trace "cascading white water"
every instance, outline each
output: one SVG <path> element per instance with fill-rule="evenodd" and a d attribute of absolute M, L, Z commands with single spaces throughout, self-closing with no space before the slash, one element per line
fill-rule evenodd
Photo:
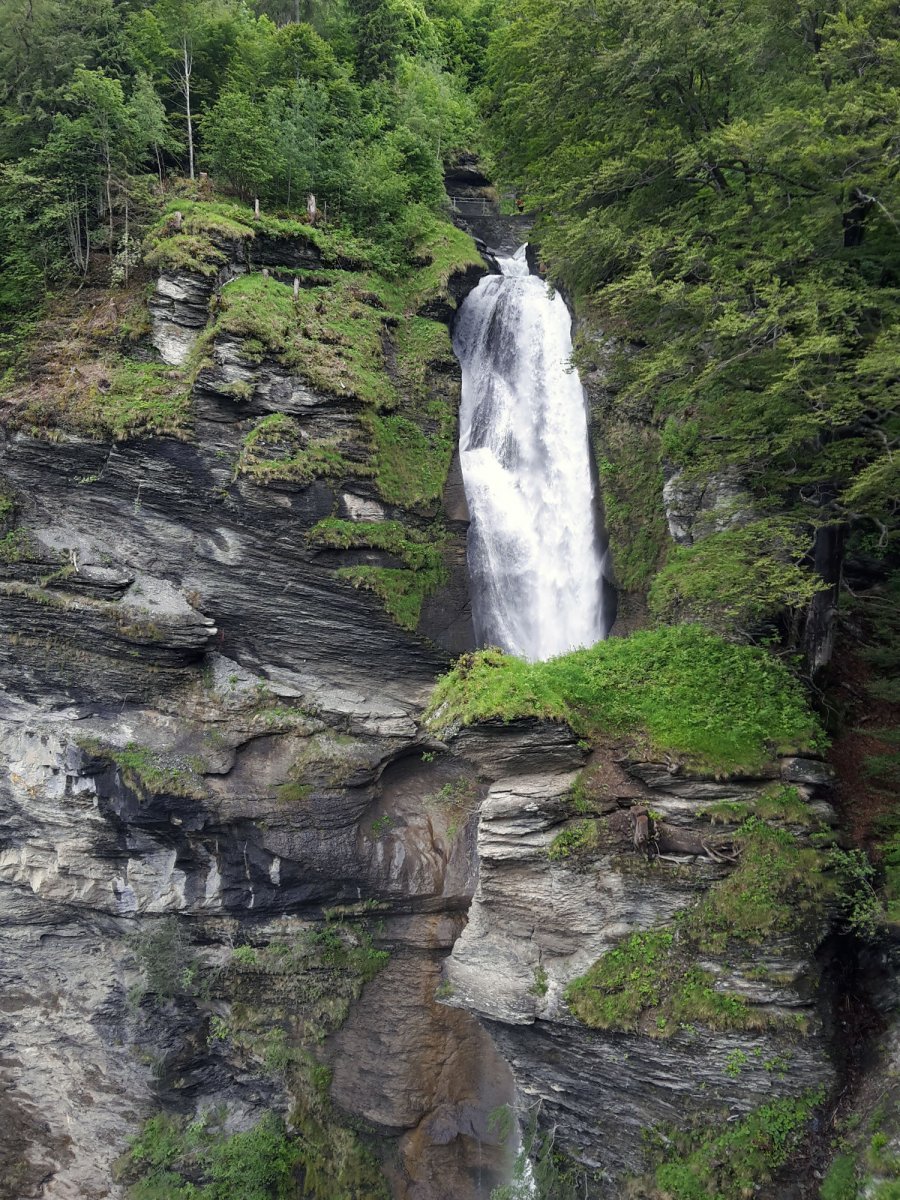
<path fill-rule="evenodd" d="M 503 274 L 486 276 L 464 302 L 455 328 L 454 345 L 463 373 L 460 444 L 462 473 L 471 519 L 468 554 L 475 632 L 479 645 L 492 645 L 530 660 L 545 659 L 602 639 L 607 633 L 603 599 L 603 556 L 591 467 L 585 401 L 578 374 L 571 366 L 571 318 L 563 299 L 528 271 L 525 245 L 511 258 L 498 259 Z"/>

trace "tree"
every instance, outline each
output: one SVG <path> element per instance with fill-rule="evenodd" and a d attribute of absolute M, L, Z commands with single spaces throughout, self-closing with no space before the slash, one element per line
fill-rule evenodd
<path fill-rule="evenodd" d="M 265 194 L 279 171 L 278 147 L 274 145 L 265 109 L 244 92 L 237 90 L 225 91 L 202 121 L 207 157 L 211 168 L 246 198 Z"/>
<path fill-rule="evenodd" d="M 809 528 L 843 522 L 883 522 L 897 510 L 887 496 L 900 443 L 900 382 L 896 370 L 896 331 L 900 300 L 900 189 L 894 142 L 900 105 L 900 54 L 895 11 L 889 0 L 851 0 L 838 11 L 783 6 L 775 0 L 506 0 L 490 51 L 492 138 L 501 167 L 544 213 L 537 234 L 546 263 L 591 308 L 593 318 L 622 347 L 607 374 L 620 411 L 639 413 L 666 431 L 666 456 L 678 469 L 706 478 L 728 466 L 748 482 L 760 503 L 791 512 Z M 598 352 L 585 345 L 585 363 Z"/>
<path fill-rule="evenodd" d="M 157 0 L 153 8 L 133 14 L 129 27 L 137 60 L 158 78 L 168 76 L 174 83 L 183 110 L 188 157 L 188 173 L 191 180 L 195 179 L 195 128 L 196 108 L 194 92 L 195 65 L 199 47 L 210 38 L 217 13 L 212 0 Z"/>
<path fill-rule="evenodd" d="M 418 0 L 348 0 L 348 8 L 352 16 L 357 49 L 357 70 L 360 78 L 365 82 L 392 76 L 402 55 L 436 51 L 437 45 L 435 34 L 424 8 Z"/>

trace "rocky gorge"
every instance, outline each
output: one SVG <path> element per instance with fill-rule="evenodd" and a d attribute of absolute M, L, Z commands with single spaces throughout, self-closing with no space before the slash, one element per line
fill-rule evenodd
<path fill-rule="evenodd" d="M 387 287 L 353 247 L 188 202 L 172 209 L 159 226 L 148 311 L 133 336 L 85 327 L 80 309 L 54 336 L 99 346 L 80 370 L 61 351 L 12 394 L 0 446 L 0 552 L 3 954 L 0 1197 L 120 1197 L 163 1169 L 181 1187 L 192 1145 L 226 1148 L 281 1119 L 302 1149 L 294 1171 L 305 1196 L 483 1200 L 508 1181 L 517 1133 L 495 1117 L 504 1106 L 535 1114 L 591 1195 L 612 1196 L 653 1168 L 660 1144 L 715 1121 L 736 1130 L 766 1107 L 804 1135 L 846 1079 L 836 898 L 820 855 L 833 841 L 832 775 L 815 744 L 771 745 L 753 769 L 716 770 L 539 715 L 450 721 L 427 707 L 436 676 L 474 649 L 465 570 L 466 508 L 454 449 L 460 376 L 447 333 L 459 304 L 491 265 L 458 230 L 440 230 L 410 281 Z M 620 980 L 595 985 L 616 997 L 637 974 L 640 993 L 614 1012 L 592 1010 L 590 972 L 612 953 L 635 953 Z M 116 429 L 108 413 L 130 371 L 159 388 L 160 405 Z M 598 446 L 624 463 L 649 435 L 639 426 L 597 422 Z M 770 1196 L 815 1195 L 773 1155 Z M 749 821 L 784 875 L 753 874 L 753 843 L 740 840 Z M 727 927 L 729 893 L 764 896 L 738 933 Z M 669 484 L 670 527 L 703 523 Z M 624 607 L 618 633 L 642 625 L 637 586 Z M 889 1008 L 890 971 L 873 965 Z M 722 483 L 706 512 L 734 496 Z"/>

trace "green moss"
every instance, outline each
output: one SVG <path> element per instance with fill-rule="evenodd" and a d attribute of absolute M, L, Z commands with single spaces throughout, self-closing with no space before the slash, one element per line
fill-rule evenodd
<path fill-rule="evenodd" d="M 610 419 L 602 421 L 602 446 L 596 455 L 605 518 L 617 583 L 625 591 L 639 591 L 647 588 L 669 545 L 662 495 L 663 477 L 661 454 L 658 433 L 648 426 Z"/>
<path fill-rule="evenodd" d="M 361 1138 L 344 1125 L 329 1101 L 330 1071 L 317 1059 L 318 1047 L 343 1023 L 363 988 L 387 963 L 388 953 L 375 947 L 365 920 L 345 920 L 340 914 L 327 913 L 325 923 L 310 927 L 289 940 L 236 949 L 225 976 L 230 1007 L 228 1026 L 229 1047 L 238 1052 L 244 1070 L 248 1064 L 277 1081 L 294 1099 L 289 1123 L 296 1135 L 291 1144 L 297 1156 L 297 1178 L 303 1181 L 302 1195 L 313 1200 L 332 1200 L 336 1197 L 370 1197 L 374 1200 L 387 1200 L 386 1187 L 377 1164 Z M 244 1196 L 237 1186 L 232 1196 Z"/>
<path fill-rule="evenodd" d="M 441 529 L 425 532 L 413 531 L 397 521 L 373 522 L 351 522 L 331 518 L 321 521 L 307 535 L 312 543 L 341 549 L 368 548 L 386 551 L 394 554 L 406 564 L 407 569 L 366 566 L 341 567 L 336 574 L 357 587 L 368 588 L 377 594 L 392 617 L 404 628 L 414 630 L 418 624 L 423 601 L 446 581 L 446 571 L 443 564 L 446 536 Z"/>
<path fill-rule="evenodd" d="M 456 361 L 453 350 L 449 331 L 444 323 L 420 317 L 409 317 L 397 328 L 394 338 L 397 375 L 410 393 L 420 400 L 427 399 L 429 393 L 428 368 L 454 369 Z"/>
<path fill-rule="evenodd" d="M 144 794 L 165 795 L 201 798 L 207 794 L 202 774 L 203 764 L 199 759 L 173 755 L 164 755 L 131 741 L 124 748 L 114 747 L 89 737 L 78 742 L 82 749 L 96 757 L 108 760 L 116 764 L 126 785 Z"/>
<path fill-rule="evenodd" d="M 821 1092 L 807 1092 L 802 1096 L 777 1099 L 761 1106 L 735 1123 L 716 1122 L 697 1132 L 667 1132 L 664 1141 L 665 1148 L 660 1155 L 664 1160 L 655 1171 L 655 1185 L 672 1200 L 741 1200 L 769 1181 L 799 1148 L 816 1107 L 822 1100 Z"/>
<path fill-rule="evenodd" d="M 383 338 L 384 307 L 371 301 L 378 298 L 365 288 L 365 276 L 334 271 L 324 286 L 303 288 L 295 301 L 291 287 L 273 278 L 254 273 L 233 281 L 222 291 L 215 330 L 245 339 L 243 351 L 259 359 L 269 354 L 304 376 L 312 385 L 327 393 L 361 401 L 377 408 L 391 408 L 397 405 L 397 393 L 386 366 Z"/>
<path fill-rule="evenodd" d="M 375 469 L 379 490 L 387 502 L 413 507 L 438 499 L 443 491 L 456 442 L 456 413 L 444 401 L 436 399 L 426 403 L 421 414 L 430 429 L 423 429 L 419 423 L 402 414 L 372 414 L 367 418 L 375 449 Z"/>
<path fill-rule="evenodd" d="M 741 827 L 736 838 L 741 860 L 732 873 L 711 888 L 696 906 L 683 912 L 670 926 L 632 935 L 622 945 L 606 953 L 584 975 L 570 982 L 565 996 L 574 1014 L 586 1024 L 602 1028 L 643 1029 L 652 1036 L 670 1036 L 681 1024 L 696 1022 L 720 1029 L 765 1027 L 772 1022 L 765 1012 L 750 1006 L 742 996 L 715 987 L 715 977 L 695 965 L 699 957 L 726 952 L 730 944 L 759 945 L 781 934 L 800 934 L 820 920 L 833 887 L 824 872 L 826 861 L 820 852 L 803 845 L 787 830 L 772 828 L 753 816 Z"/>
<path fill-rule="evenodd" d="M 423 212 L 423 223 L 414 241 L 413 254 L 422 265 L 400 282 L 399 286 L 406 309 L 418 310 L 431 301 L 449 298 L 448 285 L 453 275 L 472 267 L 484 269 L 484 262 L 469 235 L 448 221 Z"/>
<path fill-rule="evenodd" d="M 310 784 L 304 782 L 292 780 L 279 786 L 277 792 L 277 798 L 282 803 L 294 805 L 306 803 L 312 792 L 312 788 Z"/>
<path fill-rule="evenodd" d="M 338 256 L 336 241 L 314 227 L 295 221 L 276 218 L 266 214 L 256 221 L 251 208 L 221 200 L 200 201 L 182 199 L 171 202 L 144 240 L 144 260 L 146 265 L 159 271 L 181 270 L 212 276 L 228 259 L 223 247 L 229 243 L 250 241 L 259 233 L 299 239 L 322 249 L 331 261 Z M 180 228 L 175 217 L 176 212 L 181 214 Z"/>
<path fill-rule="evenodd" d="M 586 1024 L 601 1028 L 633 1028 L 638 1016 L 646 1009 L 659 1007 L 662 1002 L 665 966 L 669 961 L 673 940 L 672 930 L 664 930 L 633 934 L 620 946 L 604 954 L 585 975 L 571 982 L 566 990 L 566 999 L 574 1014 Z"/>
<path fill-rule="evenodd" d="M 810 551 L 811 536 L 784 518 L 770 518 L 710 535 L 689 547 L 672 547 L 666 564 L 653 581 L 649 596 L 651 612 L 665 619 L 696 619 L 727 632 L 737 627 L 745 630 L 775 618 L 782 610 L 805 608 L 815 594 L 828 586 L 803 563 Z"/>
<path fill-rule="evenodd" d="M 309 440 L 296 419 L 277 412 L 259 419 L 244 438 L 235 471 L 261 484 L 283 481 L 307 484 L 318 478 L 344 478 L 363 475 L 368 471 L 363 464 L 351 462 L 343 456 L 334 442 Z"/>
<path fill-rule="evenodd" d="M 588 852 L 596 846 L 598 838 L 597 822 L 593 820 L 583 820 L 569 826 L 556 835 L 547 850 L 547 856 L 552 861 L 559 861 L 581 856 Z"/>
<path fill-rule="evenodd" d="M 306 535 L 311 544 L 339 549 L 364 548 L 383 550 L 394 554 L 413 570 L 439 568 L 442 561 L 443 545 L 446 535 L 442 529 L 423 531 L 412 530 L 398 521 L 362 522 L 329 518 L 319 522 Z"/>
<path fill-rule="evenodd" d="M 683 1024 L 696 1022 L 718 1029 L 741 1029 L 766 1027 L 769 1019 L 755 1012 L 740 995 L 716 990 L 714 976 L 690 963 L 677 945 L 673 928 L 665 928 L 631 935 L 622 945 L 602 956 L 586 974 L 571 982 L 566 990 L 566 999 L 574 1015 L 591 1027 L 636 1031 L 640 1029 L 651 1037 L 669 1037 Z"/>
<path fill-rule="evenodd" d="M 712 823 L 742 824 L 751 816 L 757 816 L 766 822 L 790 825 L 799 825 L 809 828 L 817 827 L 818 822 L 810 806 L 801 796 L 797 788 L 773 782 L 758 795 L 748 800 L 724 800 L 716 802 L 705 809 L 705 814 Z"/>
<path fill-rule="evenodd" d="M 71 388 L 44 395 L 39 394 L 25 403 L 16 415 L 16 425 L 27 427 L 36 435 L 51 430 L 61 430 L 94 439 L 126 440 L 137 437 L 158 436 L 184 437 L 190 431 L 192 414 L 189 382 L 182 373 L 155 363 L 144 363 L 122 359 L 105 365 L 105 373 L 86 388 L 78 377 L 73 375 Z"/>
<path fill-rule="evenodd" d="M 146 1122 L 119 1166 L 120 1177 L 133 1181 L 128 1191 L 129 1200 L 154 1200 L 171 1197 L 175 1200 L 229 1200 L 238 1195 L 244 1200 L 290 1200 L 299 1195 L 294 1173 L 301 1159 L 299 1147 L 287 1134 L 282 1118 L 268 1114 L 249 1130 L 230 1134 L 212 1122 L 202 1120 L 189 1125 L 181 1118 L 160 1114 Z"/>
<path fill-rule="evenodd" d="M 26 560 L 35 556 L 37 552 L 33 539 L 27 530 L 23 528 L 14 528 L 4 536 L 0 538 L 0 563 L 10 564 Z"/>
<path fill-rule="evenodd" d="M 606 734 L 628 735 L 645 743 L 641 748 L 719 771 L 756 771 L 778 751 L 822 744 L 822 735 L 799 686 L 782 663 L 760 648 L 731 644 L 695 626 L 679 626 L 640 632 L 626 639 L 612 639 L 546 662 L 527 663 L 492 650 L 464 656 L 436 687 L 426 717 L 430 728 L 441 734 L 456 726 L 494 718 L 536 717 L 568 722 L 576 732 L 588 739 Z"/>
<path fill-rule="evenodd" d="M 446 573 L 443 567 L 413 571 L 409 570 L 368 566 L 357 566 L 339 569 L 337 575 L 357 587 L 373 591 L 380 599 L 389 615 L 403 628 L 412 631 L 418 627 L 423 601 L 446 581 Z"/>
<path fill-rule="evenodd" d="M 834 887 L 824 872 L 826 860 L 822 852 L 803 844 L 788 830 L 769 826 L 757 817 L 750 817 L 738 831 L 735 840 L 740 852 L 740 863 L 728 876 L 713 887 L 686 920 L 688 934 L 703 952 L 720 952 L 732 940 L 757 945 L 765 943 L 772 935 L 793 931 L 815 922 Z"/>

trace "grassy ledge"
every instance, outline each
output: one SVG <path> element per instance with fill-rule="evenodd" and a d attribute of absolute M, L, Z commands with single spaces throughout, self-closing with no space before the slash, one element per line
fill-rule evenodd
<path fill-rule="evenodd" d="M 295 419 L 285 414 L 275 413 L 259 419 L 244 438 L 236 467 L 236 474 L 248 477 L 255 483 L 292 482 L 307 484 L 317 478 L 343 478 L 370 474 L 364 464 L 352 462 L 342 455 L 336 444 L 330 441 L 309 439 Z"/>
<path fill-rule="evenodd" d="M 446 581 L 447 573 L 443 563 L 443 555 L 447 534 L 440 528 L 425 532 L 411 530 L 398 521 L 358 522 L 331 518 L 319 522 L 307 536 L 311 544 L 334 549 L 374 549 L 394 554 L 406 564 L 404 568 L 357 565 L 338 569 L 337 575 L 356 586 L 371 590 L 379 597 L 388 613 L 403 629 L 414 630 L 418 625 L 423 601 Z"/>
<path fill-rule="evenodd" d="M 820 747 L 824 741 L 820 727 L 808 707 L 801 688 L 781 662 L 759 648 L 730 643 L 698 627 L 687 625 L 638 632 L 626 639 L 612 639 L 546 662 L 528 663 L 493 650 L 466 655 L 437 683 L 425 720 L 438 736 L 480 720 L 534 717 L 566 722 L 588 741 L 603 735 L 626 738 L 643 754 L 671 757 L 698 769 L 724 773 L 744 773 L 758 770 L 777 753 Z"/>
<path fill-rule="evenodd" d="M 809 1091 L 800 1096 L 776 1099 L 760 1106 L 736 1122 L 724 1121 L 711 1123 L 702 1129 L 685 1132 L 671 1130 L 659 1131 L 654 1155 L 659 1163 L 651 1185 L 671 1200 L 703 1200 L 709 1196 L 721 1200 L 738 1200 L 756 1193 L 760 1184 L 767 1183 L 795 1154 L 808 1130 L 815 1110 L 824 1097 L 820 1091 Z"/>
<path fill-rule="evenodd" d="M 228 255 L 222 244 L 252 241 L 257 235 L 300 240 L 317 249 L 324 264 L 347 260 L 349 265 L 364 267 L 370 262 L 364 243 L 344 231 L 326 231 L 299 220 L 274 216 L 264 212 L 257 219 L 249 206 L 223 199 L 199 200 L 181 198 L 170 202 L 145 238 L 144 259 L 147 265 L 157 270 L 179 270 L 213 276 L 227 260 Z M 175 213 L 181 213 L 180 224 Z"/>
<path fill-rule="evenodd" d="M 696 965 L 698 960 L 727 953 L 730 945 L 757 946 L 784 935 L 801 938 L 819 924 L 836 885 L 825 869 L 829 860 L 823 851 L 804 845 L 788 830 L 773 828 L 753 816 L 739 828 L 734 841 L 742 857 L 733 872 L 709 890 L 696 906 L 685 910 L 669 925 L 631 935 L 568 985 L 565 997 L 574 1015 L 590 1027 L 637 1031 L 656 1037 L 669 1037 L 685 1024 L 696 1022 L 718 1029 L 755 1029 L 784 1023 L 784 1019 L 752 1006 L 743 996 L 717 987 L 714 975 Z M 792 1028 L 801 1033 L 806 1020 L 801 1014 L 791 1019 Z"/>

